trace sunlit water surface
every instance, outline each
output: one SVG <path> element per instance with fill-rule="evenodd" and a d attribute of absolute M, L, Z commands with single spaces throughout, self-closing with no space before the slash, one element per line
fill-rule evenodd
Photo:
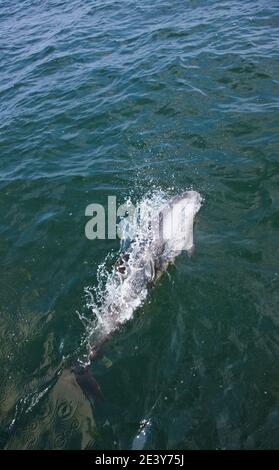
<path fill-rule="evenodd" d="M 84 448 L 128 449 L 279 448 L 279 179 L 278 144 L 279 10 L 277 1 L 150 0 L 82 0 L 64 1 L 0 0 L 0 35 L 1 57 L 0 86 L 0 330 L 0 446 L 7 449 Z M 108 195 L 116 195 L 120 204 L 129 198 L 136 203 L 156 191 L 174 195 L 192 187 L 205 198 L 195 224 L 195 255 L 190 258 L 184 252 L 153 289 L 145 302 L 106 344 L 93 369 L 106 401 L 95 409 L 62 370 L 84 354 L 86 347 L 85 319 L 94 320 L 87 293 L 98 286 L 97 272 L 104 261 L 112 265 L 120 245 L 118 240 L 88 241 L 84 235 L 86 205 L 93 202 L 106 204 Z"/>

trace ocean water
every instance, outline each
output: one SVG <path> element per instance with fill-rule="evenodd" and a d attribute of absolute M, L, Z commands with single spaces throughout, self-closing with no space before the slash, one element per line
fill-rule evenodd
<path fill-rule="evenodd" d="M 122 449 L 221 449 L 279 448 L 279 169 L 278 156 L 279 8 L 276 0 L 153 0 L 94 0 L 44 0 L 0 0 L 0 262 L 0 447 L 8 449 L 79 449 L 89 448 Z M 91 203 L 106 204 L 108 195 L 115 195 L 120 204 L 129 198 L 136 203 L 157 191 L 175 195 L 190 188 L 200 192 L 205 200 L 195 222 L 195 254 L 190 258 L 184 252 L 150 293 L 147 300 L 104 346 L 101 355 L 91 368 L 104 396 L 103 404 L 92 404 L 64 371 L 86 350 L 87 332 L 83 322 L 95 321 L 87 293 L 99 288 L 97 275 L 106 258 L 109 267 L 118 255 L 119 240 L 88 240 L 84 235 L 86 206 Z"/>

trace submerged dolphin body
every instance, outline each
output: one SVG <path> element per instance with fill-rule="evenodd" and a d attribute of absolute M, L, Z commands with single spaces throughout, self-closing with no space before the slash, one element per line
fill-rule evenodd
<path fill-rule="evenodd" d="M 191 255 L 194 249 L 193 236 L 193 227 L 195 216 L 201 207 L 202 199 L 199 193 L 195 191 L 187 191 L 164 202 L 155 213 L 151 211 L 152 220 L 137 234 L 127 250 L 118 258 L 106 287 L 107 294 L 102 305 L 98 326 L 95 331 L 95 345 L 90 348 L 87 366 L 79 365 L 73 368 L 76 380 L 86 396 L 95 401 L 102 397 L 97 383 L 92 375 L 90 365 L 97 356 L 102 346 L 111 336 L 118 327 L 130 318 L 137 307 L 145 300 L 149 290 L 156 282 L 159 277 L 184 249 Z"/>

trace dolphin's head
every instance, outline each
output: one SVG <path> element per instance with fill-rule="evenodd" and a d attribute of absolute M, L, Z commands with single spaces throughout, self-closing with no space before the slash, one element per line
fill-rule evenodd
<path fill-rule="evenodd" d="M 169 210 L 165 212 L 163 219 L 163 229 L 164 239 L 167 240 L 167 246 L 171 253 L 176 253 L 176 254 L 183 250 L 187 250 L 191 254 L 193 250 L 193 226 L 196 213 L 199 211 L 202 203 L 202 196 L 196 191 L 190 190 L 172 198 L 169 203 Z"/>
<path fill-rule="evenodd" d="M 192 190 L 188 190 L 172 198 L 170 201 L 171 206 L 173 206 L 176 204 L 183 202 L 186 204 L 191 204 L 196 211 L 197 213 L 200 208 L 203 200 L 200 194 L 196 191 Z"/>

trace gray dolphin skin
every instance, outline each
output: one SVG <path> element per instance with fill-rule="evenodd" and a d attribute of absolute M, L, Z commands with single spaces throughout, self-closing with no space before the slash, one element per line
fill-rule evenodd
<path fill-rule="evenodd" d="M 123 323 L 132 317 L 133 312 L 144 302 L 150 289 L 155 286 L 157 280 L 167 268 L 184 249 L 191 255 L 194 247 L 193 238 L 193 228 L 195 216 L 201 207 L 202 199 L 199 193 L 195 191 L 188 191 L 167 200 L 155 211 L 151 212 L 151 219 L 141 232 L 135 235 L 128 248 L 119 258 L 113 267 L 107 288 L 108 294 L 102 305 L 101 316 L 102 320 L 96 331 L 94 344 L 90 347 L 87 365 L 77 365 L 73 369 L 76 381 L 83 391 L 86 397 L 95 402 L 101 398 L 101 391 L 91 372 L 91 363 L 97 358 L 102 346 Z"/>

